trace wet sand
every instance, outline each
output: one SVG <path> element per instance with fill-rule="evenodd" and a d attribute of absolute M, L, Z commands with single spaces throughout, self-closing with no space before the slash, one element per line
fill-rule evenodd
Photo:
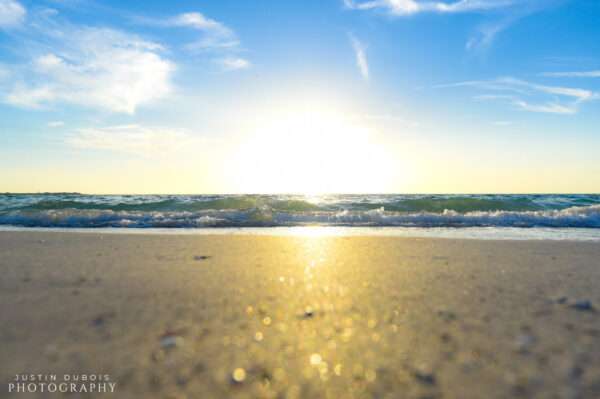
<path fill-rule="evenodd" d="M 380 237 L 308 237 L 135 235 L 88 233 L 0 232 L 0 397 L 61 397 L 57 394 L 8 394 L 7 387 L 17 374 L 108 374 L 117 385 L 114 395 L 74 394 L 67 397 L 162 398 L 516 398 L 600 398 L 600 246 L 596 243 L 537 241 L 490 241 Z"/>

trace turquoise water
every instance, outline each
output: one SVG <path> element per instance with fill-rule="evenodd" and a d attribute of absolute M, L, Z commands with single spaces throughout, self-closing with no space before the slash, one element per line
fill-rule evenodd
<path fill-rule="evenodd" d="M 64 193 L 60 194 L 0 194 L 0 226 L 75 228 L 192 228 L 328 226 L 432 228 L 483 227 L 537 228 L 571 228 L 600 229 L 600 195 L 415 195 L 337 195 L 315 196 L 287 195 L 88 195 Z"/>

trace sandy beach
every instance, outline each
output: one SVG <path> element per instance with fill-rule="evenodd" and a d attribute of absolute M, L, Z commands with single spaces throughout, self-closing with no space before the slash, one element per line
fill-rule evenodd
<path fill-rule="evenodd" d="M 61 397 L 61 393 L 8 393 L 8 387 L 19 374 L 105 375 L 116 384 L 114 394 L 71 394 L 67 397 L 163 398 L 539 398 L 600 398 L 600 246 L 596 243 L 544 241 L 492 241 L 382 237 L 302 237 L 179 235 L 138 235 L 94 233 L 0 232 L 0 397 Z"/>

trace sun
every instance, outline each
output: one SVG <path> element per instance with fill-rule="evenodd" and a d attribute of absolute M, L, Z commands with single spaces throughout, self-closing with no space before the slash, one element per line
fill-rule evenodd
<path fill-rule="evenodd" d="M 237 188 L 239 192 L 261 193 L 290 193 L 305 194 L 350 193 L 364 193 L 387 192 L 392 182 L 392 176 L 398 174 L 393 169 L 394 162 L 376 131 L 363 123 L 360 118 L 326 107 L 306 107 L 296 106 L 270 113 L 268 118 L 263 118 L 241 142 L 234 160 L 236 174 Z"/>

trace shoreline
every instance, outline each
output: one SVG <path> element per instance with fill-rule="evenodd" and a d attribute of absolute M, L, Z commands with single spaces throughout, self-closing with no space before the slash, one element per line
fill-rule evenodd
<path fill-rule="evenodd" d="M 420 238 L 497 241 L 563 241 L 600 242 L 600 229 L 590 228 L 548 228 L 482 227 L 391 227 L 381 226 L 377 227 L 343 226 L 287 226 L 265 227 L 217 227 L 195 228 L 133 228 L 119 227 L 111 228 L 101 227 L 97 228 L 89 227 L 85 228 L 71 227 L 29 227 L 0 225 L 0 232 L 67 233 L 102 234 L 145 235 L 219 236 L 234 235 L 290 237 L 299 236 L 346 237 L 393 237 Z"/>

